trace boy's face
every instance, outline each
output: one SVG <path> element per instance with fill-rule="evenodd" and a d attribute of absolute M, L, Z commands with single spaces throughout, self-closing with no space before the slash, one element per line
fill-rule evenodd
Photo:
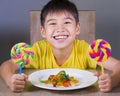
<path fill-rule="evenodd" d="M 67 48 L 72 45 L 76 35 L 78 35 L 80 32 L 80 26 L 79 22 L 77 25 L 76 22 L 73 16 L 70 14 L 66 12 L 55 12 L 57 13 L 49 14 L 47 15 L 45 20 L 44 27 L 41 28 L 41 33 L 43 37 L 45 37 L 52 46 L 53 47 L 58 49 Z"/>

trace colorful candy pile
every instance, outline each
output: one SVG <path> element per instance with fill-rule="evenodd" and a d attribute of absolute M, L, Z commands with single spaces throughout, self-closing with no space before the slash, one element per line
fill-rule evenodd
<path fill-rule="evenodd" d="M 47 80 L 40 80 L 40 82 L 47 84 L 52 84 L 54 88 L 55 87 L 61 86 L 68 87 L 75 85 L 78 85 L 76 84 L 80 82 L 72 76 L 70 76 L 67 74 L 66 73 L 64 70 L 62 70 L 55 75 L 50 75 Z"/>

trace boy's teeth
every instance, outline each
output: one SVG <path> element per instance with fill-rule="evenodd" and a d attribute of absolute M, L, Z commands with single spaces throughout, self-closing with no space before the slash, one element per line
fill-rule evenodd
<path fill-rule="evenodd" d="M 53 36 L 55 40 L 56 39 L 65 39 L 69 36 L 65 35 L 62 35 L 64 36 Z"/>

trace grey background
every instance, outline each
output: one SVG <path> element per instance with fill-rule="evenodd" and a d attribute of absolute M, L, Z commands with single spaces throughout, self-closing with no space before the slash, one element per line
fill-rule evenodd
<path fill-rule="evenodd" d="M 30 29 L 29 12 L 32 10 L 41 10 L 42 8 L 49 0 L 0 0 L 0 64 L 4 61 L 10 58 L 10 53 L 11 47 L 15 44 L 19 42 L 25 42 L 29 44 L 30 42 L 30 33 L 29 35 Z M 120 0 L 70 0 L 75 3 L 79 10 L 96 10 L 96 38 L 102 38 L 106 40 L 111 43 L 112 49 L 112 56 L 118 58 L 116 59 L 120 59 L 119 53 L 120 53 L 119 48 L 120 50 L 120 42 L 119 44 L 120 38 L 119 39 L 120 33 L 120 10 L 119 12 L 120 6 Z"/>

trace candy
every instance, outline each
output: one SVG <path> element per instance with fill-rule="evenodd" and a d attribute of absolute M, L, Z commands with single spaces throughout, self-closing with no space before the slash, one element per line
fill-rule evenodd
<path fill-rule="evenodd" d="M 110 44 L 106 41 L 102 39 L 98 39 L 94 41 L 93 41 L 90 46 L 89 49 L 89 53 L 90 57 L 97 61 L 98 62 L 102 62 L 106 61 L 111 54 L 111 48 Z"/>
<path fill-rule="evenodd" d="M 96 39 L 98 40 L 94 40 L 89 47 L 89 54 L 91 58 L 98 62 L 103 62 L 105 61 L 110 57 L 111 53 L 111 48 L 110 44 L 106 41 L 102 39 Z M 101 66 L 102 74 L 104 74 L 104 67 L 103 63 L 101 63 Z"/>
<path fill-rule="evenodd" d="M 19 67 L 22 68 L 22 66 L 29 64 L 33 59 L 34 57 L 34 53 L 30 45 L 27 44 L 23 42 L 16 44 L 12 47 L 11 51 L 11 55 L 10 53 L 12 61 L 17 64 L 21 66 Z M 21 70 L 22 72 L 22 69 Z"/>

